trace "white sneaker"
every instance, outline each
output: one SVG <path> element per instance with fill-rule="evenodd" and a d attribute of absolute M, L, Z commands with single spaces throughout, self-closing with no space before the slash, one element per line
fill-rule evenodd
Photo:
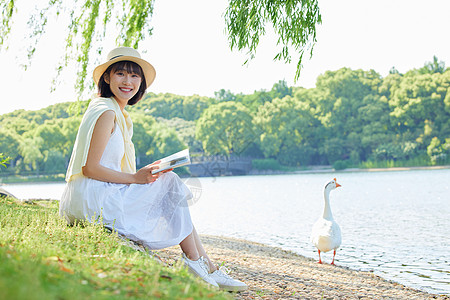
<path fill-rule="evenodd" d="M 195 261 L 188 259 L 184 252 L 181 257 L 191 273 L 201 278 L 212 286 L 219 287 L 219 286 L 215 281 L 210 275 L 209 273 L 209 269 L 205 260 L 204 257 L 200 257 L 199 259 Z"/>
<path fill-rule="evenodd" d="M 215 281 L 219 286 L 222 289 L 229 291 L 243 291 L 247 289 L 247 285 L 244 283 L 229 276 L 229 271 L 226 267 L 222 266 L 217 270 L 210 274 L 210 275 Z"/>

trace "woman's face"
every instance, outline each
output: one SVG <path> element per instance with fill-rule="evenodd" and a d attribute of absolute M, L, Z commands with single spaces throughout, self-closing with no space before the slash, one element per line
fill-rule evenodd
<path fill-rule="evenodd" d="M 142 80 L 140 76 L 134 73 L 129 73 L 125 70 L 116 70 L 110 72 L 109 81 L 105 77 L 105 82 L 109 84 L 111 91 L 114 95 L 117 101 L 125 106 L 128 102 L 139 90 Z"/>

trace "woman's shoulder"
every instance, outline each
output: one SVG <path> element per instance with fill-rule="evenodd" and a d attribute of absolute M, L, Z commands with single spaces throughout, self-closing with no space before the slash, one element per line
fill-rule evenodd
<path fill-rule="evenodd" d="M 89 108 L 109 108 L 113 109 L 115 108 L 114 104 L 113 99 L 109 98 L 98 97 L 93 99 L 92 99 L 89 104 Z"/>
<path fill-rule="evenodd" d="M 114 103 L 112 103 L 112 99 L 108 98 L 96 98 L 91 100 L 85 114 L 85 117 L 93 118 L 95 119 L 97 118 L 104 113 L 108 111 L 111 113 L 115 114 L 115 110 Z"/>

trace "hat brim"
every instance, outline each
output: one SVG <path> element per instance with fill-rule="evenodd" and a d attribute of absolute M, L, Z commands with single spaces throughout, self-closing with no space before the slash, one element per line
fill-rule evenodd
<path fill-rule="evenodd" d="M 94 81 L 97 86 L 101 77 L 108 67 L 117 62 L 124 61 L 131 61 L 136 63 L 142 68 L 146 82 L 146 89 L 152 84 L 156 76 L 156 72 L 154 67 L 148 62 L 140 58 L 132 56 L 120 56 L 112 59 L 105 63 L 98 66 L 94 69 L 93 76 Z"/>

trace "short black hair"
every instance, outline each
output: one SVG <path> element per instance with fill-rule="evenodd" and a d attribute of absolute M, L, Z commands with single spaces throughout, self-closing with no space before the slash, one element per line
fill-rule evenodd
<path fill-rule="evenodd" d="M 109 66 L 102 75 L 99 80 L 98 85 L 98 92 L 99 96 L 107 98 L 114 96 L 110 88 L 110 86 L 105 80 L 105 74 L 110 74 L 111 72 L 115 72 L 119 70 L 123 70 L 129 73 L 133 73 L 139 75 L 142 79 L 140 87 L 138 91 L 135 96 L 134 96 L 128 101 L 128 105 L 133 105 L 140 101 L 145 94 L 146 88 L 146 82 L 144 74 L 142 69 L 137 63 L 130 61 L 119 61 Z"/>

